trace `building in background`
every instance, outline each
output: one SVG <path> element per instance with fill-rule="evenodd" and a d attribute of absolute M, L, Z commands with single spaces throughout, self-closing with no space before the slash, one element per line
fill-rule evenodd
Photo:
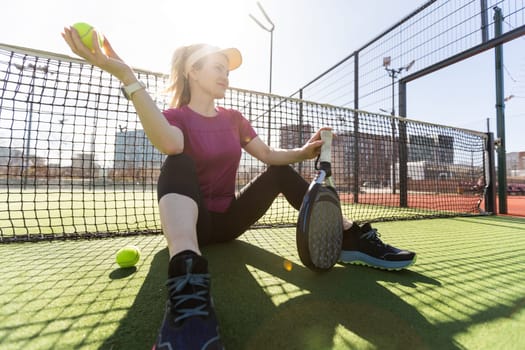
<path fill-rule="evenodd" d="M 308 124 L 301 125 L 295 124 L 291 124 L 289 125 L 285 125 L 280 127 L 279 147 L 283 149 L 290 149 L 302 147 L 312 136 L 315 130 L 312 125 Z M 313 160 L 308 160 L 301 163 L 297 164 L 296 169 L 307 181 L 311 180 L 315 173 L 315 159 Z"/>
<path fill-rule="evenodd" d="M 124 129 L 116 133 L 115 138 L 114 161 L 114 168 L 109 172 L 109 176 L 116 182 L 130 182 L 136 184 L 147 184 L 156 183 L 164 157 L 151 143 L 142 129 L 132 130 L 126 130 Z"/>
<path fill-rule="evenodd" d="M 523 177 L 525 181 L 525 151 L 521 152 L 513 152 L 507 153 L 506 157 L 507 171 L 507 176 L 513 178 L 518 177 L 516 178 Z"/>
<path fill-rule="evenodd" d="M 430 162 L 451 164 L 454 163 L 454 138 L 450 136 L 438 134 L 432 135 L 409 135 L 408 162 L 416 162 L 425 161 Z"/>

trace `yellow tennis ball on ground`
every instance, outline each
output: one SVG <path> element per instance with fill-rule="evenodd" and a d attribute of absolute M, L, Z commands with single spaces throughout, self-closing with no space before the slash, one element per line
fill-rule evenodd
<path fill-rule="evenodd" d="M 90 24 L 82 22 L 77 22 L 79 23 L 76 23 L 72 26 L 78 33 L 84 45 L 93 51 L 92 36 L 93 38 L 93 30 L 94 28 Z M 97 31 L 99 44 L 101 47 L 103 44 L 103 39 L 102 35 L 98 32 Z"/>
<path fill-rule="evenodd" d="M 136 265 L 140 258 L 140 249 L 136 246 L 130 245 L 122 248 L 117 252 L 116 257 L 116 261 L 118 265 L 122 268 L 127 268 L 132 267 Z"/>
<path fill-rule="evenodd" d="M 286 271 L 291 271 L 293 267 L 293 266 L 292 262 L 286 259 L 285 259 L 283 263 L 283 266 Z"/>

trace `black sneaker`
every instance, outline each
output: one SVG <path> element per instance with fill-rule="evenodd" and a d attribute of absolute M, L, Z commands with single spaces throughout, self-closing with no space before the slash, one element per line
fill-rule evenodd
<path fill-rule="evenodd" d="M 161 326 L 156 344 L 153 346 L 153 350 L 174 350 L 178 349 L 191 350 L 223 350 L 224 348 L 219 335 L 218 324 L 210 294 L 210 278 L 208 271 L 206 259 L 192 252 L 185 252 L 175 255 L 170 262 L 169 273 L 170 277 L 166 283 L 169 295 L 163 322 Z"/>
<path fill-rule="evenodd" d="M 345 231 L 343 237 L 343 247 L 340 255 L 339 262 L 349 264 L 364 265 L 377 268 L 389 270 L 400 270 L 410 266 L 416 262 L 416 253 L 396 248 L 382 242 L 380 238 L 380 234 L 367 223 L 361 227 L 354 223 L 351 228 Z"/>

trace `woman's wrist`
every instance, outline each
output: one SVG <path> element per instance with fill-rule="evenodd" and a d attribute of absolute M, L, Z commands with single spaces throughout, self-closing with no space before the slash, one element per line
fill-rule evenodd
<path fill-rule="evenodd" d="M 305 157 L 305 153 L 303 148 L 295 148 L 293 151 L 293 160 L 292 158 L 293 163 L 304 161 L 306 159 Z"/>
<path fill-rule="evenodd" d="M 124 86 L 127 86 L 134 83 L 138 81 L 138 79 L 132 69 L 129 69 L 128 71 L 124 73 L 121 77 L 118 77 L 118 78 Z"/>

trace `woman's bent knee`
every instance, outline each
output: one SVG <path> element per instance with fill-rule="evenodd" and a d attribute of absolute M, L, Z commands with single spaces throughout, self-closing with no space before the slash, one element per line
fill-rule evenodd
<path fill-rule="evenodd" d="M 194 162 L 191 158 L 185 154 L 179 154 L 177 155 L 171 155 L 167 157 L 161 169 L 157 185 L 158 202 L 165 195 L 171 193 L 180 194 L 192 198 L 198 205 L 200 202 L 200 192 L 196 170 Z"/>

